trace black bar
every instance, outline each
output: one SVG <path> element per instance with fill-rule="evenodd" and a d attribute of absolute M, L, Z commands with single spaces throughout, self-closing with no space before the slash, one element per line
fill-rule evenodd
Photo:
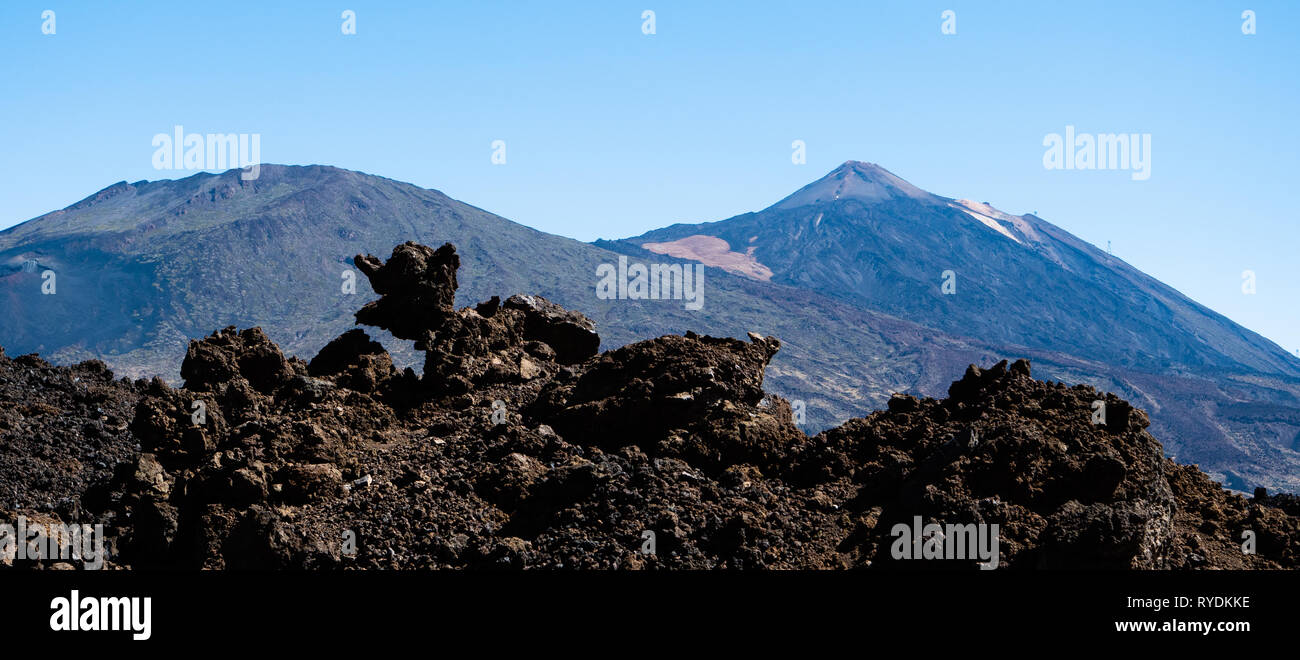
<path fill-rule="evenodd" d="M 336 635 L 359 635 L 417 642 L 431 634 L 461 638 L 482 634 L 495 645 L 503 631 L 552 635 L 561 630 L 645 630 L 646 635 L 702 635 L 720 640 L 737 634 L 737 625 L 773 638 L 794 638 L 814 632 L 862 635 L 914 632 L 921 634 L 1079 638 L 1121 645 L 1139 638 L 1170 641 L 1287 639 L 1294 635 L 1295 596 L 1300 578 L 1293 572 L 1124 573 L 901 572 L 644 573 L 476 572 L 207 573 L 10 571 L 0 575 L 5 597 L 0 608 L 2 634 L 45 643 L 189 645 L 202 638 L 206 647 L 239 646 L 248 636 L 296 643 L 332 643 Z M 70 632 L 50 630 L 51 601 L 77 590 L 80 596 L 151 597 L 150 639 L 136 642 L 129 631 Z M 1249 632 L 1116 632 L 1116 622 L 1248 622 Z M 1164 599 L 1169 602 L 1158 610 L 1149 605 Z M 1190 598 L 1189 606 L 1179 607 L 1178 597 Z M 1218 596 L 1230 602 L 1197 601 Z"/>

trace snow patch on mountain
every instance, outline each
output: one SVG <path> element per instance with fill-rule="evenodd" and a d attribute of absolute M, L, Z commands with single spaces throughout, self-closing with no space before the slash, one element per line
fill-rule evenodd
<path fill-rule="evenodd" d="M 960 210 L 979 221 L 979 222 L 1014 241 L 1023 244 L 1022 241 L 991 217 L 965 208 L 961 208 Z"/>

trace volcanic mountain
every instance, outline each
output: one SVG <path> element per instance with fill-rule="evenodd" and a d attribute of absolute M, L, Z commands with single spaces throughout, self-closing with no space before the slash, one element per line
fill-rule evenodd
<path fill-rule="evenodd" d="M 238 170 L 168 181 L 117 183 L 69 207 L 0 232 L 0 343 L 11 356 L 35 351 L 56 364 L 99 358 L 119 374 L 180 380 L 180 362 L 189 341 L 226 326 L 259 327 L 289 354 L 310 356 L 354 324 L 352 311 L 375 294 L 351 260 L 355 254 L 381 254 L 404 241 L 457 245 L 465 286 L 456 292 L 458 303 L 528 290 L 595 320 L 605 349 L 688 329 L 716 336 L 744 337 L 749 331 L 780 337 L 784 346 L 767 367 L 767 389 L 792 401 L 810 432 L 880 408 L 895 391 L 939 397 L 966 365 L 1029 357 L 1039 375 L 1119 393 L 1152 413 L 1152 431 L 1181 462 L 1193 462 L 1236 489 L 1300 490 L 1300 388 L 1295 364 L 1280 349 L 1037 218 L 1006 216 L 986 207 L 930 195 L 875 166 L 851 163 L 766 210 L 710 225 L 670 227 L 637 240 L 588 244 L 536 231 L 419 186 L 338 168 L 263 165 L 259 179 L 244 182 Z M 597 270 L 622 256 L 644 263 L 708 262 L 704 309 L 688 311 L 679 300 L 607 300 L 596 296 Z M 399 366 L 419 366 L 420 357 L 408 344 L 373 330 Z M 956 295 L 940 293 L 942 271 L 956 275 Z"/>
<path fill-rule="evenodd" d="M 1238 473 L 1224 467 L 1233 462 L 1267 462 L 1280 474 L 1300 473 L 1300 359 L 1118 259 L 1034 215 L 1011 215 L 983 203 L 929 194 L 876 164 L 850 161 L 766 209 L 711 223 L 675 225 L 623 241 L 599 243 L 632 254 L 657 254 L 699 261 L 757 280 L 798 287 L 973 340 L 1057 352 L 1105 365 L 1108 374 L 1050 367 L 1046 371 L 1063 381 L 1101 383 L 1151 407 L 1168 449 L 1210 464 L 1238 488 L 1245 485 Z M 1215 460 L 1228 446 L 1240 450 L 1234 459 Z"/>
<path fill-rule="evenodd" d="M 875 164 L 851 161 L 764 210 L 701 225 L 675 225 L 626 241 L 654 252 L 694 259 L 692 245 L 712 240 L 731 248 L 724 253 L 744 253 L 764 280 L 804 287 L 949 332 L 988 340 L 1057 350 L 1126 367 L 1184 372 L 1208 369 L 1265 374 L 1290 378 L 1300 377 L 1300 359 L 1099 249 L 1032 215 L 1013 216 L 981 203 L 928 194 Z M 749 272 L 719 259 L 713 264 L 745 275 Z M 944 271 L 950 271 L 952 295 L 944 295 Z"/>

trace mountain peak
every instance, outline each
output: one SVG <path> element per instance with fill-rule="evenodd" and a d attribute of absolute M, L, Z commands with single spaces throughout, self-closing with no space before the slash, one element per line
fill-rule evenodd
<path fill-rule="evenodd" d="M 847 160 L 833 171 L 849 169 L 865 172 L 882 172 L 889 173 L 883 167 L 875 163 L 855 160 Z"/>
<path fill-rule="evenodd" d="M 898 198 L 926 199 L 932 196 L 877 164 L 863 161 L 849 160 L 816 181 L 804 187 L 777 203 L 773 208 L 785 209 L 849 199 L 875 202 Z"/>

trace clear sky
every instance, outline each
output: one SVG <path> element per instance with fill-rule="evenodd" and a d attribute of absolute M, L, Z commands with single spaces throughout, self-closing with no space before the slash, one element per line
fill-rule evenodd
<path fill-rule="evenodd" d="M 1295 204 L 1300 147 L 1300 2 L 1236 2 L 749 1 L 437 2 L 83 2 L 4 0 L 0 13 L 0 229 L 68 205 L 116 181 L 183 177 L 191 173 L 153 170 L 151 138 L 181 124 L 188 133 L 260 133 L 262 162 L 329 164 L 423 185 L 538 229 L 584 240 L 624 237 L 675 222 L 717 220 L 765 207 L 849 159 L 876 162 L 931 193 L 986 201 L 1012 214 L 1031 211 L 1116 255 L 1294 352 L 1300 348 L 1300 224 Z M 1150 133 L 1151 177 L 1139 182 L 1123 171 L 1048 171 L 1043 167 L 1044 137 L 1071 125 L 1080 133 Z M 506 165 L 491 164 L 492 141 L 506 141 Z M 791 163 L 793 140 L 807 143 L 807 164 Z M 356 35 L 342 35 L 342 11 L 356 13 Z M 956 35 L 941 34 L 944 10 L 956 12 Z M 1257 294 L 1242 294 L 1244 270 L 1256 272 Z M 1242 34 L 1245 9 L 1256 12 L 1256 35 Z M 55 11 L 55 35 L 42 34 L 44 10 Z M 655 35 L 642 33 L 646 9 L 655 11 Z"/>

